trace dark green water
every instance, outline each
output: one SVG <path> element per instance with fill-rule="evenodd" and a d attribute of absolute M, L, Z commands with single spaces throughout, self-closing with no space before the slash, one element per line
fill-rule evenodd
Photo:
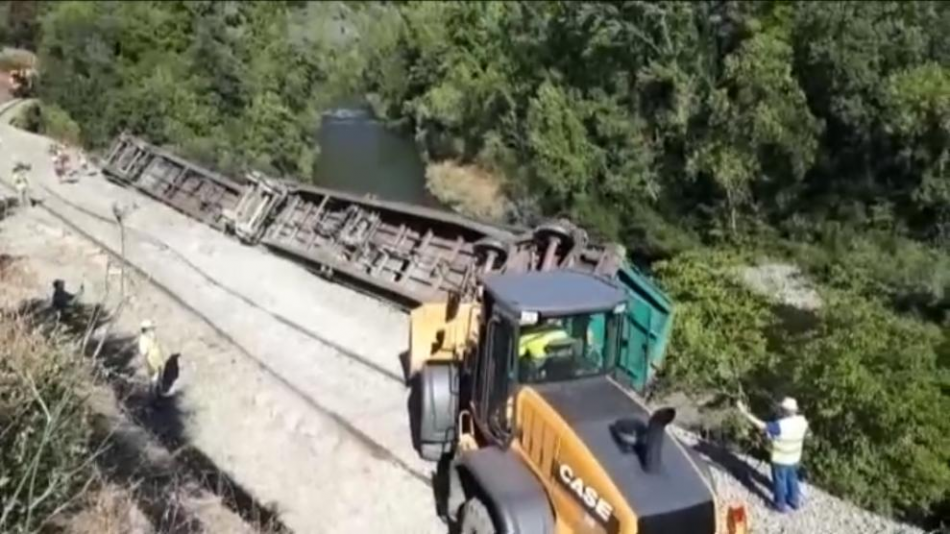
<path fill-rule="evenodd" d="M 316 172 L 316 184 L 326 187 L 361 194 L 373 194 L 382 199 L 399 201 L 432 207 L 441 207 L 439 202 L 425 189 L 425 166 L 412 140 L 388 129 L 369 112 L 358 108 L 341 108 L 324 114 L 318 139 L 321 149 Z"/>

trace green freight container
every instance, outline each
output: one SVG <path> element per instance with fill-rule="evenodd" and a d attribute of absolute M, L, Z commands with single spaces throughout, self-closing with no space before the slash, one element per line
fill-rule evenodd
<path fill-rule="evenodd" d="M 618 364 L 618 379 L 636 391 L 643 392 L 654 376 L 657 369 L 661 366 L 672 329 L 673 315 L 673 305 L 669 298 L 643 273 L 634 267 L 626 265 L 617 272 L 617 279 L 626 290 L 628 297 L 626 309 L 627 321 L 625 321 L 620 356 Z"/>

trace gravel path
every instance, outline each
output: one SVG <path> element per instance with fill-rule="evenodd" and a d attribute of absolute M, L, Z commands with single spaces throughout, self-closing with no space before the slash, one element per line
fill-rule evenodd
<path fill-rule="evenodd" d="M 804 506 L 798 511 L 787 514 L 778 514 L 769 508 L 769 465 L 742 454 L 737 454 L 709 444 L 690 431 L 674 428 L 674 434 L 691 447 L 708 463 L 717 492 L 725 502 L 740 501 L 745 503 L 750 516 L 752 532 L 756 534 L 924 534 L 922 529 L 899 523 L 859 508 L 808 483 L 802 483 Z"/>

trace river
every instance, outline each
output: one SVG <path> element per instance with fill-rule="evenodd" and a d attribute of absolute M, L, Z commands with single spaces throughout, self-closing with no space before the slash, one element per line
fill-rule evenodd
<path fill-rule="evenodd" d="M 389 129 L 369 111 L 357 108 L 339 108 L 324 114 L 318 138 L 321 151 L 316 167 L 315 183 L 322 186 L 362 194 L 373 194 L 382 199 L 405 202 L 436 208 L 442 207 L 438 200 L 429 193 L 425 186 L 425 166 L 414 143 L 409 139 Z"/>

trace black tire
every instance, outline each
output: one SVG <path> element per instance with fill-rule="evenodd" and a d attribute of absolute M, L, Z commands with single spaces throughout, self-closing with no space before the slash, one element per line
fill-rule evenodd
<path fill-rule="evenodd" d="M 456 425 L 458 414 L 458 366 L 452 363 L 430 363 L 423 366 L 415 378 L 413 393 L 418 392 L 417 399 L 412 408 L 415 412 L 414 421 L 414 439 L 418 445 L 420 456 L 429 461 L 437 461 L 453 451 L 457 437 Z"/>
<path fill-rule="evenodd" d="M 461 511 L 460 534 L 497 534 L 497 530 L 488 508 L 480 498 L 476 497 L 471 497 L 463 506 Z"/>

